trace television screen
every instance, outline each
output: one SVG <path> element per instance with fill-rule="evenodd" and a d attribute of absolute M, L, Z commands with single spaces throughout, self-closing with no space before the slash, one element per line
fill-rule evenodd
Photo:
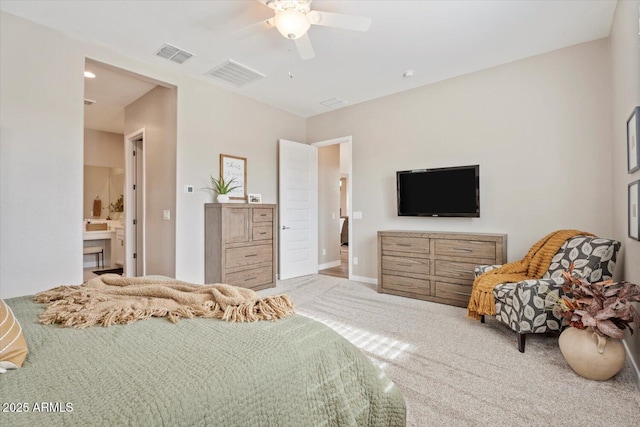
<path fill-rule="evenodd" d="M 479 202 L 479 165 L 429 169 L 422 169 L 397 172 L 397 207 L 399 216 L 430 216 L 453 217 L 480 217 Z"/>

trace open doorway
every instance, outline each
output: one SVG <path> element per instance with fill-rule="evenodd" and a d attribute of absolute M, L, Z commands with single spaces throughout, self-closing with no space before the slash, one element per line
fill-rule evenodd
<path fill-rule="evenodd" d="M 318 245 L 318 273 L 341 278 L 351 278 L 351 252 L 350 248 L 352 229 L 350 221 L 351 203 L 351 185 L 352 163 L 351 159 L 352 145 L 352 138 L 349 136 L 311 144 L 318 147 Z"/>
<path fill-rule="evenodd" d="M 85 59 L 85 68 L 92 76 L 85 75 L 85 112 L 84 116 L 85 138 L 85 166 L 119 167 L 121 174 L 117 181 L 112 180 L 106 185 L 95 185 L 87 192 L 88 185 L 85 178 L 85 197 L 83 212 L 84 280 L 105 272 L 120 273 L 130 276 L 157 274 L 171 276 L 175 275 L 175 222 L 172 215 L 175 211 L 177 92 L 175 87 L 138 74 L 90 59 Z M 149 209 L 161 213 L 148 222 Z M 144 249 L 149 246 L 159 248 L 150 253 Z M 139 156 L 140 162 L 133 161 L 135 150 Z M 102 187 L 109 188 L 109 191 L 97 192 Z M 147 157 L 151 166 L 144 164 Z"/>

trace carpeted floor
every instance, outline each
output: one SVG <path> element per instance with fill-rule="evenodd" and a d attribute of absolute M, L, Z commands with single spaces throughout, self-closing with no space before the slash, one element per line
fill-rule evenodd
<path fill-rule="evenodd" d="M 276 288 L 260 291 L 261 295 L 287 293 L 292 297 L 298 313 L 319 320 L 336 330 L 367 354 L 398 386 L 407 401 L 407 426 L 621 426 L 640 426 L 640 392 L 628 365 L 614 378 L 606 382 L 596 382 L 577 376 L 565 362 L 559 350 L 556 335 L 529 335 L 525 354 L 518 353 L 515 335 L 511 330 L 490 318 L 485 325 L 466 317 L 466 309 L 378 293 L 375 286 L 322 275 L 279 281 Z"/>

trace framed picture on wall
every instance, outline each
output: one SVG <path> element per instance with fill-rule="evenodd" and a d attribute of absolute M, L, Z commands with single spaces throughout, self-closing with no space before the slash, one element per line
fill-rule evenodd
<path fill-rule="evenodd" d="M 629 184 L 628 189 L 628 236 L 633 239 L 640 240 L 639 202 L 640 198 L 640 180 L 637 180 Z"/>
<path fill-rule="evenodd" d="M 638 146 L 638 137 L 640 133 L 640 107 L 635 107 L 627 122 L 627 148 L 628 170 L 628 174 L 640 169 L 640 150 Z"/>
<path fill-rule="evenodd" d="M 232 187 L 237 187 L 228 194 L 230 199 L 242 200 L 246 199 L 247 179 L 247 159 L 242 157 L 233 156 L 224 154 L 220 154 L 220 175 L 226 183 L 233 179 Z"/>

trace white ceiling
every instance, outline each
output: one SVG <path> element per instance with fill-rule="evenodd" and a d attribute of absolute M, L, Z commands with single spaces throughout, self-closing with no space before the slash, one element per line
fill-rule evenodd
<path fill-rule="evenodd" d="M 85 66 L 85 70 L 93 72 L 97 77 L 93 79 L 85 78 L 85 99 L 95 100 L 95 104 L 84 106 L 84 127 L 114 133 L 124 133 L 124 108 L 154 88 L 156 84 L 136 76 L 116 70 L 110 67 L 87 59 Z"/>
<path fill-rule="evenodd" d="M 272 16 L 273 11 L 255 0 L 213 1 L 34 1 L 1 0 L 0 6 L 2 10 L 112 48 L 143 61 L 170 68 L 304 117 L 330 111 L 319 102 L 338 97 L 353 104 L 572 45 L 608 36 L 616 6 L 616 0 L 603 0 L 395 1 L 313 1 L 311 7 L 316 10 L 370 17 L 373 21 L 370 30 L 363 33 L 314 25 L 308 32 L 317 55 L 306 62 L 299 59 L 293 42 L 284 38 L 275 29 L 244 31 L 249 25 Z M 268 76 L 239 89 L 203 75 L 228 59 L 232 59 Z M 170 43 L 197 55 L 182 65 L 154 56 L 163 43 Z M 415 70 L 414 78 L 403 78 L 402 73 L 409 69 Z"/>

